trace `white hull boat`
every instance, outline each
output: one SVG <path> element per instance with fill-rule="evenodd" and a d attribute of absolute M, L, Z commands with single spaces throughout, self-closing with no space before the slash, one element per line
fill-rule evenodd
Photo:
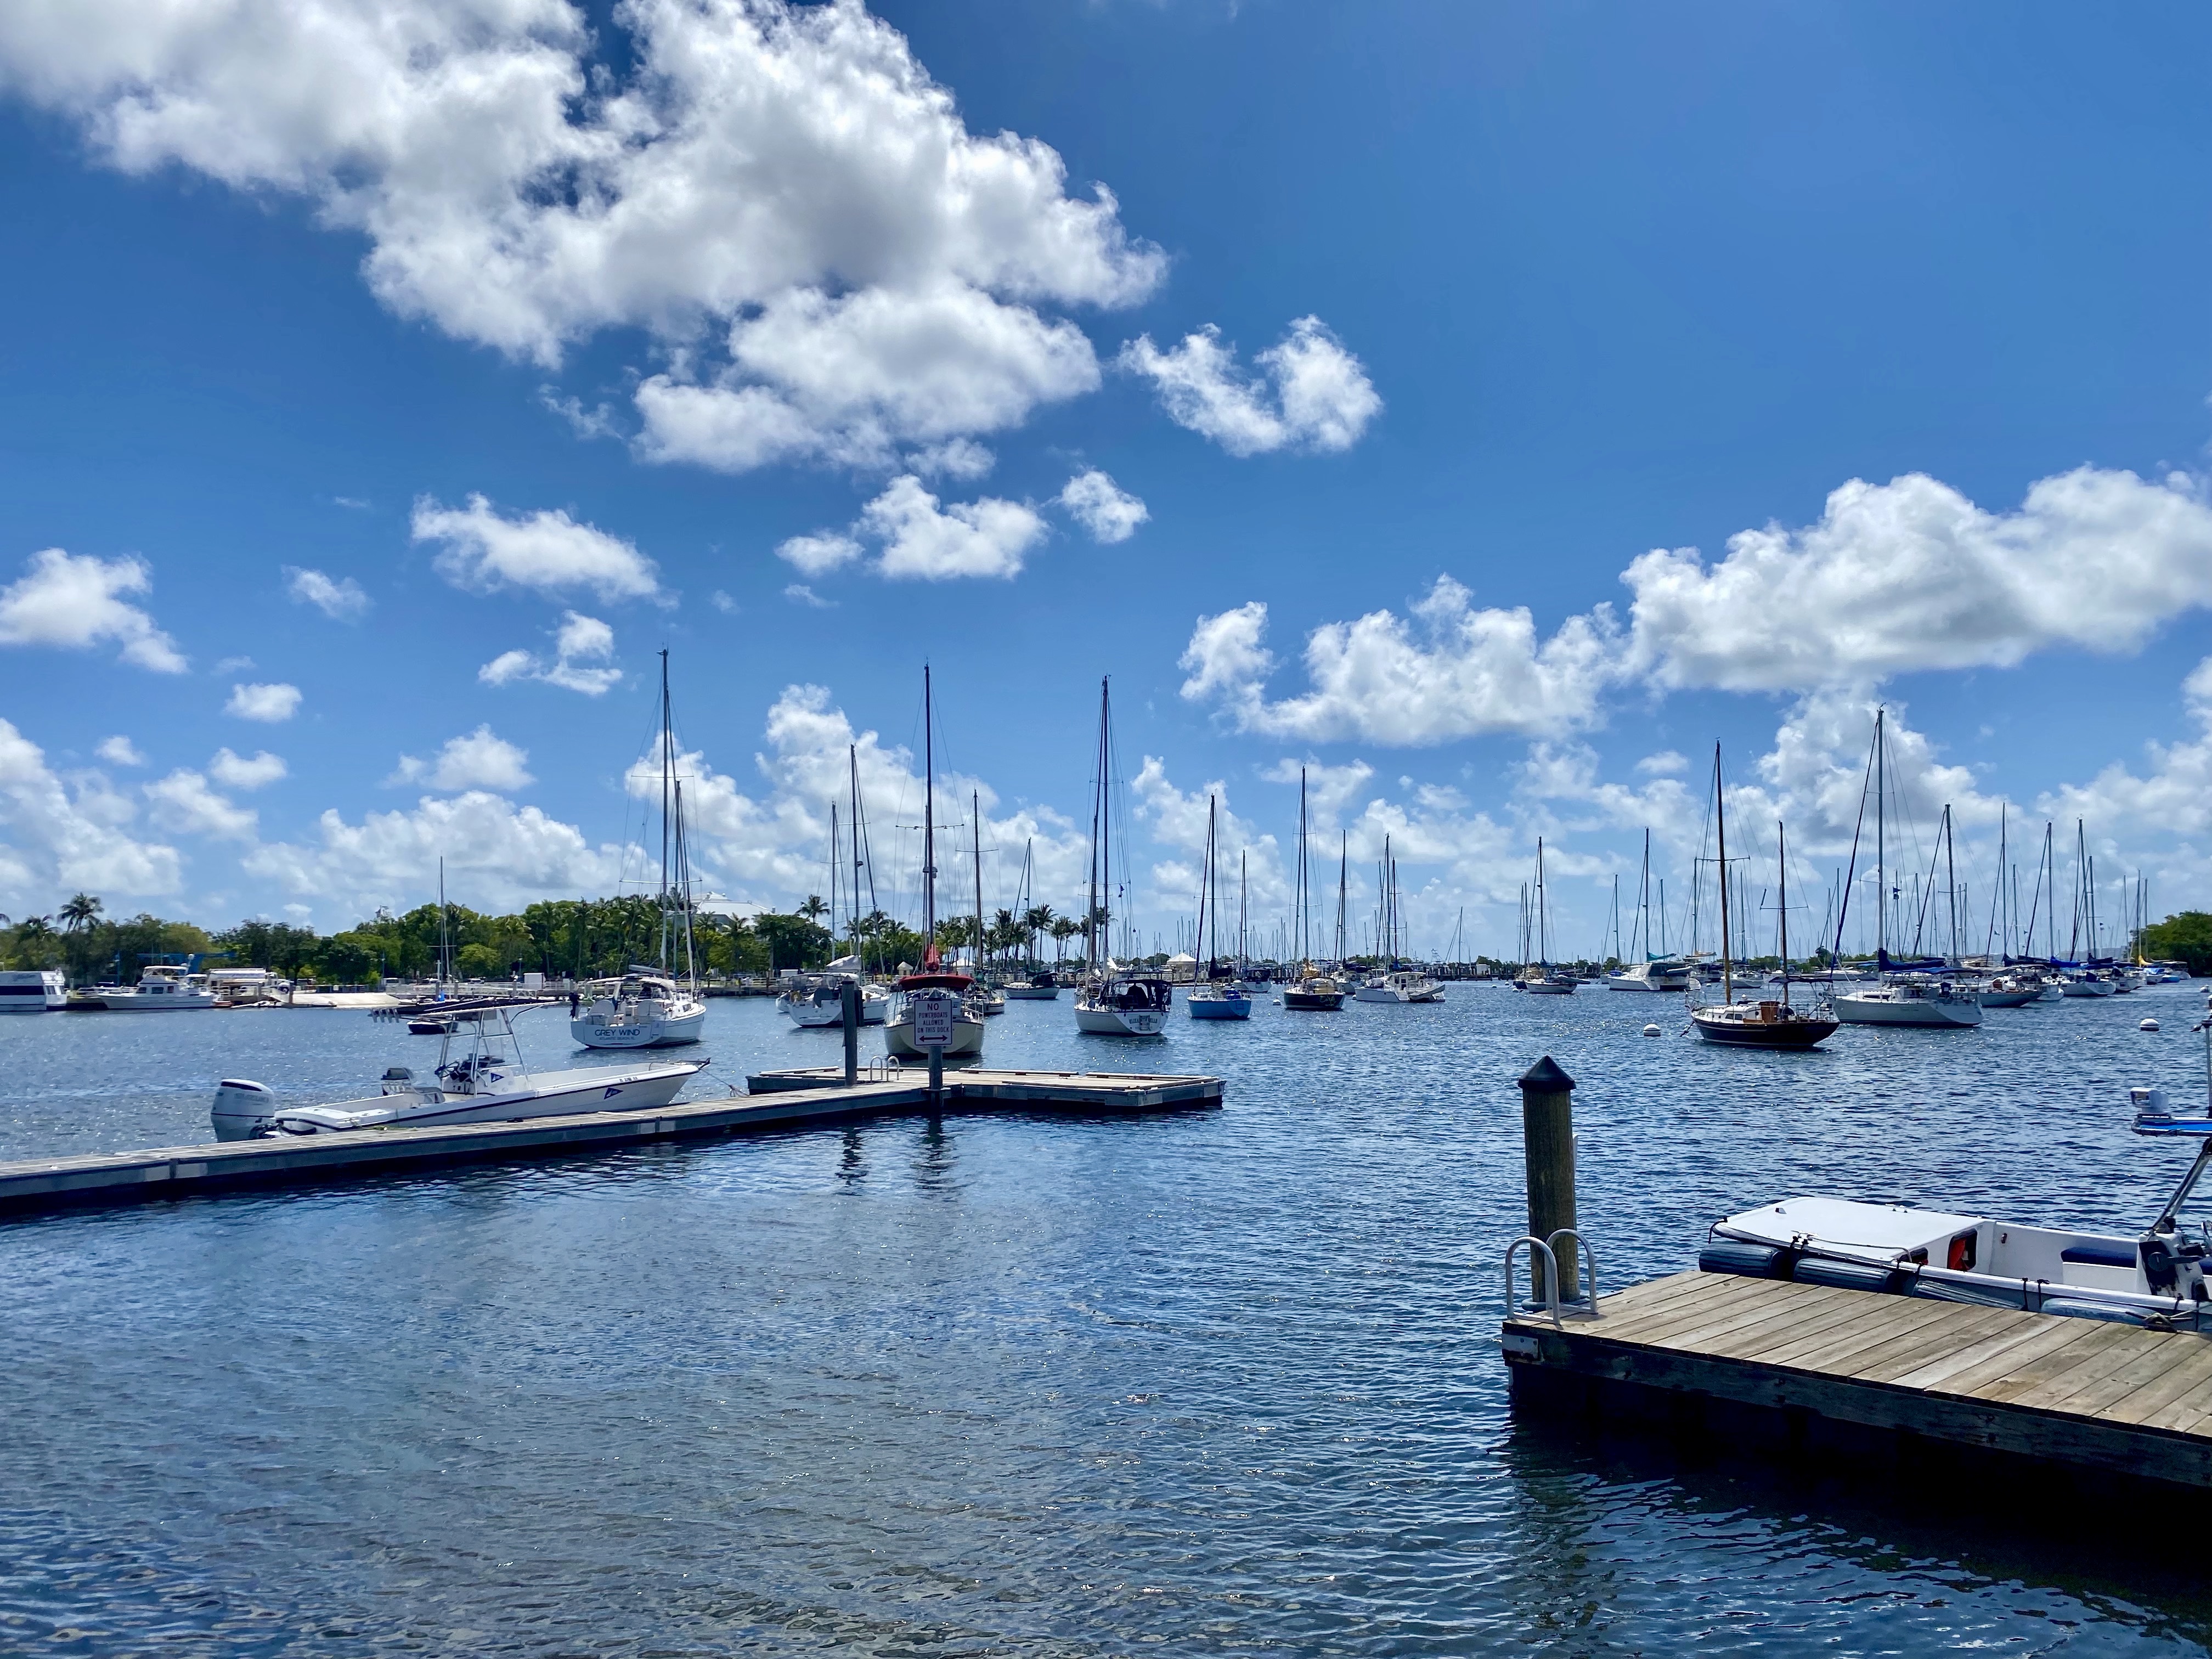
<path fill-rule="evenodd" d="M 1060 987 L 1046 975 L 1028 981 L 1011 983 L 1003 988 L 1004 994 L 1010 1000 L 1056 1000 Z"/>
<path fill-rule="evenodd" d="M 827 975 L 787 990 L 776 998 L 775 1011 L 803 1029 L 830 1027 L 842 1028 L 844 975 Z M 860 988 L 858 1022 L 863 1025 L 884 1024 L 892 998 L 881 987 L 863 983 Z"/>
<path fill-rule="evenodd" d="M 886 1053 L 902 1060 L 927 1060 L 928 1050 L 915 1042 L 913 1017 L 901 1006 L 884 1024 Z M 983 1048 L 984 1026 L 981 1018 L 963 1008 L 953 1016 L 951 1040 L 942 1050 L 947 1059 L 980 1055 Z"/>
<path fill-rule="evenodd" d="M 1635 964 L 1620 972 L 1606 975 L 1603 981 L 1607 989 L 1618 991 L 1685 994 L 1695 982 L 1692 969 L 1686 964 L 1670 960 L 1654 960 Z"/>
<path fill-rule="evenodd" d="M 2087 999 L 2107 997 L 2118 993 L 2119 987 L 2112 979 L 2095 973 L 2065 975 L 2062 980 L 2060 989 L 2063 997 Z"/>
<path fill-rule="evenodd" d="M 603 994 L 570 1021 L 571 1036 L 580 1046 L 597 1049 L 633 1049 L 685 1045 L 701 1041 L 706 1015 L 705 1004 L 666 976 L 651 969 L 635 969 L 620 981 L 603 988 Z"/>
<path fill-rule="evenodd" d="M 211 1010 L 217 1006 L 217 996 L 202 975 L 190 975 L 181 969 L 157 965 L 147 969 L 137 986 L 129 990 L 104 992 L 105 1006 L 110 1011 L 159 1012 Z"/>
<path fill-rule="evenodd" d="M 404 1066 L 388 1069 L 378 1095 L 308 1107 L 285 1108 L 266 1085 L 248 1079 L 224 1079 L 219 1085 L 210 1114 L 219 1141 L 343 1133 L 359 1129 L 416 1127 L 512 1121 L 580 1113 L 653 1109 L 668 1105 L 683 1086 L 710 1063 L 705 1060 L 629 1067 L 578 1067 L 533 1073 L 520 1062 L 507 1009 L 480 1010 L 463 1021 L 474 1029 L 459 1057 L 447 1058 L 457 1039 L 445 1039 L 432 1083 L 418 1084 Z M 502 1040 L 514 1052 L 504 1057 L 496 1051 Z M 496 1018 L 500 1030 L 488 1029 Z"/>
<path fill-rule="evenodd" d="M 1548 975 L 1541 978 L 1517 979 L 1513 981 L 1515 988 L 1534 995 L 1571 995 L 1577 989 L 1578 981 Z"/>
<path fill-rule="evenodd" d="M 0 970 L 0 1014 L 40 1013 L 64 1009 L 68 1000 L 64 976 L 58 970 Z"/>
<path fill-rule="evenodd" d="M 1154 1036 L 1164 1033 L 1172 1006 L 1172 988 L 1165 979 L 1149 975 L 1120 975 L 1085 988 L 1075 1004 L 1079 1031 L 1093 1035 Z"/>
<path fill-rule="evenodd" d="M 1443 1000 L 1443 985 L 1424 975 L 1405 969 L 1372 976 L 1354 992 L 1354 1001 L 1393 1004 L 1437 1003 Z"/>
<path fill-rule="evenodd" d="M 1942 981 L 1899 981 L 1835 995 L 1832 1010 L 1841 1023 L 1866 1025 L 1886 1025 L 1928 1029 L 1963 1029 L 1980 1026 L 1983 1021 L 1983 1006 L 1975 994 Z"/>

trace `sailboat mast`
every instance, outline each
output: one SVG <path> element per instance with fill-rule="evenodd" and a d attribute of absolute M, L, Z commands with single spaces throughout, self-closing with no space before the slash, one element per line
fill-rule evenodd
<path fill-rule="evenodd" d="M 1537 853 L 1534 904 L 1539 963 L 1546 970 L 1545 977 L 1548 978 L 1548 939 L 1547 921 L 1544 866 L 1544 842 L 1540 836 Z"/>
<path fill-rule="evenodd" d="M 1217 799 L 1209 793 L 1208 826 L 1199 896 L 1199 913 L 1190 953 L 1195 957 L 1203 950 L 1206 964 L 1210 970 L 1214 954 L 1208 934 L 1208 920 L 1213 921 L 1218 927 L 1218 915 L 1209 916 L 1209 903 L 1213 881 L 1213 863 Z"/>
<path fill-rule="evenodd" d="M 1099 860 L 1101 848 L 1101 805 L 1103 797 L 1107 680 L 1102 677 L 1102 708 L 1100 726 L 1095 757 L 1094 801 L 1088 895 L 1085 928 L 1087 969 L 1095 973 L 1097 964 L 1097 933 L 1099 914 Z"/>
<path fill-rule="evenodd" d="M 1297 946 L 1302 963 L 1310 960 L 1310 882 L 1308 842 L 1307 785 L 1306 769 L 1302 766 L 1300 773 L 1300 790 L 1297 868 L 1298 888 L 1297 897 L 1298 933 Z"/>
<path fill-rule="evenodd" d="M 1952 964 L 1955 966 L 1960 959 L 1959 934 L 1960 923 L 1951 807 L 1948 803 L 1944 810 L 1943 821 L 1948 911 L 1950 955 Z"/>
<path fill-rule="evenodd" d="M 851 805 L 849 818 L 852 859 L 852 878 L 849 895 L 850 924 L 848 935 L 856 953 L 860 945 L 858 925 L 860 915 L 859 897 L 861 866 L 860 823 L 857 775 L 857 747 L 848 744 L 848 769 Z"/>
<path fill-rule="evenodd" d="M 1878 913 L 1877 924 L 1877 966 L 1886 966 L 1888 913 L 1887 878 L 1886 869 L 1886 747 L 1884 737 L 1885 711 L 1878 707 L 1875 738 L 1877 833 L 1876 873 Z"/>
<path fill-rule="evenodd" d="M 1240 978 L 1243 974 L 1247 957 L 1247 914 L 1249 892 L 1248 850 L 1240 849 L 1240 899 L 1238 935 L 1238 957 Z"/>
<path fill-rule="evenodd" d="M 1733 1004 L 1732 962 L 1730 954 L 1728 860 L 1725 849 L 1724 793 L 1722 783 L 1720 744 L 1716 743 L 1714 776 L 1717 832 L 1720 884 L 1722 957 L 1724 1003 Z"/>
<path fill-rule="evenodd" d="M 925 811 L 923 860 L 924 903 L 924 966 L 933 967 L 936 952 L 934 895 L 935 866 L 933 837 L 933 697 L 931 667 L 925 664 Z"/>
<path fill-rule="evenodd" d="M 980 979 L 984 946 L 984 909 L 981 876 L 980 841 L 980 793 L 971 793 L 971 829 L 974 850 L 974 874 L 975 891 L 975 938 L 972 957 Z"/>
<path fill-rule="evenodd" d="M 1340 828 L 1340 882 L 1339 899 L 1336 912 L 1335 963 L 1340 971 L 1345 960 L 1346 943 L 1346 902 L 1348 874 L 1348 832 Z"/>
<path fill-rule="evenodd" d="M 1778 819 L 1778 848 L 1780 969 L 1783 984 L 1783 1000 L 1786 1007 L 1789 1000 L 1789 954 L 1787 939 L 1786 832 L 1781 821 Z"/>

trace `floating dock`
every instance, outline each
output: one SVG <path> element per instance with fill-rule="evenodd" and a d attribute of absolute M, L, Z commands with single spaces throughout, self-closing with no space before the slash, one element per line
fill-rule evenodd
<path fill-rule="evenodd" d="M 634 1112 L 576 1114 L 503 1122 L 416 1128 L 386 1128 L 0 1164 L 0 1213 L 15 1215 L 75 1205 L 120 1203 L 307 1183 L 450 1164 L 598 1153 L 650 1143 L 929 1111 L 929 1091 L 919 1074 L 847 1085 L 841 1069 L 769 1073 L 749 1080 L 750 1096 L 726 1096 Z M 1224 1095 L 1221 1079 L 1200 1077 L 970 1070 L 948 1073 L 939 1109 L 943 1114 L 1014 1111 L 1090 1116 L 1219 1108 Z"/>
<path fill-rule="evenodd" d="M 1938 1443 L 2106 1474 L 2212 1488 L 2212 1339 L 2193 1334 L 1787 1281 L 1692 1270 L 1601 1297 L 1596 1318 L 1522 1314 L 1505 1320 L 1502 1341 L 1516 1401 L 1609 1419 L 1621 1405 L 1711 1439 L 1737 1440 L 1762 1416 L 1796 1442 L 1820 1425 L 1839 1425 L 1861 1443 L 1869 1435 L 1913 1446 Z"/>

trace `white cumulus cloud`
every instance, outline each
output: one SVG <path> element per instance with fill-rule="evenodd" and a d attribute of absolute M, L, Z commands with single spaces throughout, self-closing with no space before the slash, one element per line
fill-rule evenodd
<path fill-rule="evenodd" d="M 1120 489 L 1108 473 L 1093 467 L 1072 477 L 1057 498 L 1060 505 L 1100 544 L 1112 544 L 1127 541 L 1151 515 L 1143 500 Z"/>
<path fill-rule="evenodd" d="M 113 765 L 127 767 L 142 767 L 148 763 L 146 757 L 136 746 L 127 736 L 118 734 L 102 740 L 96 747 L 94 752 L 100 758 Z"/>
<path fill-rule="evenodd" d="M 1263 644 L 1268 608 L 1256 601 L 1199 622 L 1182 659 L 1184 698 L 1218 700 L 1240 729 L 1316 742 L 1358 738 L 1395 744 L 1430 744 L 1492 732 L 1556 733 L 1592 722 L 1613 672 L 1617 647 L 1609 612 L 1569 618 L 1548 640 L 1540 641 L 1528 609 L 1476 608 L 1468 588 L 1449 577 L 1439 577 L 1428 594 L 1411 607 L 1411 621 L 1386 610 L 1316 629 L 1308 635 L 1304 661 L 1311 689 L 1301 696 L 1270 702 L 1264 689 L 1274 659 Z"/>
<path fill-rule="evenodd" d="M 287 592 L 295 601 L 311 605 L 335 621 L 354 621 L 367 614 L 372 603 L 357 581 L 351 578 L 333 578 L 319 569 L 286 566 L 284 569 Z"/>
<path fill-rule="evenodd" d="M 836 570 L 862 557 L 862 545 L 849 535 L 825 532 L 789 538 L 776 548 L 776 555 L 808 576 L 818 577 Z"/>
<path fill-rule="evenodd" d="M 55 894 L 82 890 L 142 898 L 174 894 L 181 885 L 182 858 L 173 846 L 137 840 L 125 830 L 137 809 L 95 775 L 60 776 L 47 764 L 44 751 L 5 719 L 0 719 L 0 907 L 19 915 L 52 905 Z"/>
<path fill-rule="evenodd" d="M 440 573 L 458 588 L 483 593 L 517 586 L 550 593 L 584 587 L 611 599 L 656 596 L 659 592 L 656 567 L 633 544 L 573 519 L 563 510 L 546 510 L 512 518 L 501 515 L 483 495 L 471 495 L 464 509 L 447 508 L 427 496 L 416 502 L 411 526 L 414 540 L 441 544 L 435 562 Z"/>
<path fill-rule="evenodd" d="M 287 763 L 279 757 L 263 750 L 251 757 L 242 757 L 226 747 L 219 749 L 207 769 L 216 781 L 228 787 L 248 790 L 259 788 L 284 778 L 288 774 Z"/>
<path fill-rule="evenodd" d="M 110 641 L 119 645 L 122 659 L 156 672 L 179 673 L 189 666 L 169 635 L 159 629 L 149 614 L 122 599 L 151 591 L 151 568 L 136 556 L 104 561 L 95 556 L 73 556 L 57 547 L 33 554 L 22 577 L 0 591 L 0 645 L 35 645 L 82 649 Z"/>
<path fill-rule="evenodd" d="M 855 458 L 890 442 L 994 429 L 1096 383 L 1096 361 L 1079 331 L 1044 308 L 1129 304 L 1152 291 L 1165 268 L 1158 251 L 1131 243 L 1103 187 L 1071 193 L 1062 159 L 1045 143 L 1009 132 L 974 135 L 897 32 L 854 0 L 636 0 L 590 17 L 564 0 L 80 0 L 0 10 L 0 73 L 30 98 L 76 119 L 107 161 L 139 173 L 176 162 L 240 189 L 289 191 L 315 202 L 326 224 L 367 237 L 368 284 L 392 310 L 550 368 L 571 343 L 607 327 L 641 327 L 678 347 L 685 378 L 651 376 L 639 392 L 645 453 L 736 468 L 780 457 Z"/>
<path fill-rule="evenodd" d="M 1020 573 L 1027 551 L 1048 533 L 1044 520 L 1027 504 L 988 497 L 945 507 L 913 475 L 897 477 L 863 509 L 860 524 L 884 544 L 878 568 L 886 577 L 936 580 L 963 577 L 1011 578 Z"/>
<path fill-rule="evenodd" d="M 252 842 L 257 836 L 258 814 L 251 809 L 241 807 L 211 788 L 205 775 L 195 770 L 179 769 L 143 787 L 155 823 L 168 831 L 216 838 Z"/>
<path fill-rule="evenodd" d="M 443 793 L 477 788 L 511 793 L 534 781 L 527 769 L 527 751 L 496 736 L 487 722 L 471 732 L 448 739 L 435 756 L 427 760 L 403 754 L 387 784 L 418 785 Z"/>
<path fill-rule="evenodd" d="M 224 711 L 235 717 L 266 723 L 280 723 L 292 719 L 303 698 L 298 687 L 282 684 L 234 684 Z"/>
<path fill-rule="evenodd" d="M 1170 418 L 1241 458 L 1287 448 L 1338 453 L 1353 447 L 1383 406 L 1363 367 L 1316 316 L 1296 319 L 1283 340 L 1257 356 L 1261 376 L 1243 372 L 1217 327 L 1208 324 L 1169 351 L 1161 351 L 1146 335 L 1124 345 L 1117 366 L 1152 380 Z"/>
<path fill-rule="evenodd" d="M 1693 550 L 1650 551 L 1629 565 L 1634 662 L 1667 685 L 1771 691 L 1846 682 L 1869 684 L 1899 672 L 2015 665 L 2037 650 L 2065 644 L 2109 652 L 2136 647 L 2161 621 L 2212 603 L 2212 513 L 2198 481 L 2179 474 L 2154 483 L 2127 471 L 2084 468 L 2036 482 L 2016 512 L 1992 514 L 1942 482 L 1914 473 L 1879 486 L 1853 480 L 1832 493 L 1819 522 L 1796 530 L 1772 526 L 1734 535 L 1726 558 L 1708 567 Z"/>
<path fill-rule="evenodd" d="M 495 686 L 532 679 L 596 697 L 622 680 L 623 671 L 608 665 L 615 647 L 611 626 L 599 619 L 568 611 L 555 633 L 556 657 L 549 663 L 523 648 L 507 651 L 479 668 L 478 680 Z"/>

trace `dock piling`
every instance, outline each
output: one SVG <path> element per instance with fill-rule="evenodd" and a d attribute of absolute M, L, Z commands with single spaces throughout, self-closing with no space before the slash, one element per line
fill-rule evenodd
<path fill-rule="evenodd" d="M 844 1082 L 848 1087 L 856 1085 L 858 1079 L 860 988 L 857 979 L 848 978 L 843 982 L 841 998 L 843 1041 Z"/>
<path fill-rule="evenodd" d="M 1547 1054 L 1519 1079 L 1522 1099 L 1528 1236 L 1547 1241 L 1561 1230 L 1577 1230 L 1571 1093 L 1577 1083 Z M 1557 1288 L 1562 1301 L 1573 1301 L 1582 1297 L 1579 1255 L 1570 1251 L 1563 1266 L 1564 1283 Z M 1541 1259 L 1532 1254 L 1533 1294 L 1540 1300 L 1547 1296 Z"/>

